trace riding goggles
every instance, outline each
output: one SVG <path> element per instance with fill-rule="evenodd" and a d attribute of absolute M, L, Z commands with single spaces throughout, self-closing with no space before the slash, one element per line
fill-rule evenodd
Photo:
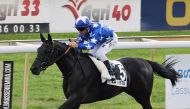
<path fill-rule="evenodd" d="M 86 27 L 78 27 L 76 28 L 78 31 L 82 31 L 86 29 Z"/>

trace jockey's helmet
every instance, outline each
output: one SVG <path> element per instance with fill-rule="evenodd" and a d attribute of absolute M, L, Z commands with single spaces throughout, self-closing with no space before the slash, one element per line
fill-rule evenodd
<path fill-rule="evenodd" d="M 91 25 L 91 22 L 87 16 L 82 16 L 78 18 L 77 18 L 75 22 L 75 27 L 78 31 L 82 31 Z"/>

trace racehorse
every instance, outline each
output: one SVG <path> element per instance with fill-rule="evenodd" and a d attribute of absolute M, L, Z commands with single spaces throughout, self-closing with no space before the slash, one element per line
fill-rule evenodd
<path fill-rule="evenodd" d="M 134 97 L 137 102 L 145 109 L 152 109 L 150 98 L 152 92 L 153 82 L 153 71 L 157 74 L 162 77 L 170 80 L 173 86 L 175 85 L 178 79 L 179 75 L 173 68 L 172 66 L 178 62 L 170 59 L 162 63 L 164 64 L 159 64 L 159 63 L 139 58 L 133 58 L 127 57 L 116 60 L 121 62 L 126 70 L 128 86 L 126 87 L 121 87 L 109 85 L 101 82 L 101 74 L 96 67 L 92 61 L 89 57 L 87 53 L 78 52 L 76 49 L 70 47 L 65 43 L 53 40 L 50 34 L 48 34 L 48 40 L 41 34 L 42 45 L 38 48 L 37 52 L 37 56 L 30 69 L 34 75 L 39 75 L 41 71 L 44 71 L 48 67 L 55 63 L 61 71 L 64 78 L 63 85 L 63 90 L 65 95 L 67 99 L 58 109 L 79 109 L 80 105 L 83 104 L 108 99 L 113 97 L 123 92 L 124 92 Z"/>

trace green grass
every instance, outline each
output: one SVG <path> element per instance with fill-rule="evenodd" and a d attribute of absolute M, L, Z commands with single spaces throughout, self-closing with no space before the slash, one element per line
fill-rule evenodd
<path fill-rule="evenodd" d="M 62 79 L 61 74 L 57 67 L 54 65 L 50 67 L 44 72 L 39 76 L 32 75 L 30 72 L 29 77 L 29 82 L 28 103 L 28 109 L 55 109 L 61 104 L 65 101 L 65 99 L 62 90 Z M 24 61 L 24 54 L 20 53 L 18 54 L 6 54 L 0 55 L 0 60 L 13 60 L 15 63 L 14 71 L 13 98 L 13 109 L 21 109 L 22 103 L 23 83 Z M 117 96 L 112 99 L 104 101 L 89 104 L 85 105 L 82 105 L 81 109 L 135 109 L 140 109 L 141 107 L 136 102 L 133 98 L 123 93 L 118 96 Z M 164 109 L 165 103 L 165 90 L 164 79 L 160 77 L 156 76 L 154 76 L 154 85 L 151 99 L 154 109 Z M 108 55 L 110 59 L 116 59 L 122 57 L 138 57 L 148 59 L 150 59 L 150 50 L 146 49 L 136 49 L 134 50 L 114 50 Z M 159 62 L 163 62 L 166 54 L 179 54 L 181 53 L 188 54 L 190 53 L 189 49 L 157 49 L 156 52 L 155 61 Z M 30 53 L 30 64 L 29 62 L 30 66 L 34 59 L 36 54 L 32 53 L 31 55 Z"/>
<path fill-rule="evenodd" d="M 29 71 L 29 81 L 28 104 L 28 109 L 56 109 L 66 100 L 63 93 L 62 88 L 62 81 L 63 79 L 60 72 L 54 64 L 39 76 L 32 75 Z M 23 80 L 24 64 L 24 53 L 19 53 L 17 54 L 0 54 L 0 61 L 6 60 L 10 60 L 14 61 L 15 65 L 14 69 L 13 92 L 13 109 L 21 109 L 22 107 Z M 80 109 L 141 109 L 140 105 L 130 96 L 123 93 L 111 99 L 94 103 L 82 105 Z M 165 86 L 164 79 L 155 75 L 154 78 L 154 83 L 153 90 L 151 98 L 151 102 L 154 109 L 164 109 L 165 105 Z M 107 55 L 111 59 L 117 59 L 121 57 L 137 57 L 151 60 L 151 54 L 150 56 L 151 50 L 149 49 L 135 49 L 131 50 L 114 50 Z M 159 62 L 163 62 L 166 54 L 190 54 L 190 49 L 156 49 L 156 52 L 154 61 Z M 151 32 L 123 33 L 119 33 L 118 32 L 119 36 L 127 35 L 125 36 L 154 35 L 177 34 L 181 33 L 182 35 L 186 34 L 190 34 L 190 31 L 174 31 L 170 32 L 166 31 L 160 32 Z M 13 34 L 9 35 L 0 35 L 0 40 L 25 39 L 39 39 L 39 34 Z M 74 37 L 78 34 L 74 33 L 66 33 L 64 34 L 53 34 L 53 37 L 57 38 Z M 30 59 L 29 66 L 35 60 L 36 53 L 30 53 Z"/>

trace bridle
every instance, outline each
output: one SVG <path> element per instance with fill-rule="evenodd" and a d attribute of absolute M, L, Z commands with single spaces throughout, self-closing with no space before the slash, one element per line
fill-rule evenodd
<path fill-rule="evenodd" d="M 50 58 L 52 60 L 51 57 L 52 57 L 54 52 L 56 49 L 53 41 L 53 49 L 51 51 L 49 58 L 46 59 L 49 61 L 44 62 L 46 61 L 41 62 L 41 66 L 40 64 L 42 71 L 45 71 L 47 67 L 58 61 L 58 60 L 64 56 L 70 51 L 71 47 L 69 46 L 65 49 L 64 50 L 65 52 L 61 55 L 55 59 L 54 60 L 50 62 Z M 81 67 L 81 65 L 79 61 L 78 56 L 76 56 L 77 59 L 72 68 L 69 72 L 65 73 L 68 74 L 62 77 L 67 78 L 70 76 L 77 65 L 77 63 L 79 63 Z M 83 74 L 86 80 L 86 77 L 84 73 Z"/>
<path fill-rule="evenodd" d="M 47 58 L 47 61 L 42 61 L 40 67 L 41 65 L 41 68 L 43 71 L 47 69 L 46 68 L 57 61 L 64 56 L 70 51 L 71 47 L 69 46 L 64 50 L 65 52 L 61 55 L 52 61 L 49 60 L 53 60 L 50 58 L 52 57 L 55 50 L 56 50 L 54 42 L 53 41 L 53 45 L 49 58 Z"/>

